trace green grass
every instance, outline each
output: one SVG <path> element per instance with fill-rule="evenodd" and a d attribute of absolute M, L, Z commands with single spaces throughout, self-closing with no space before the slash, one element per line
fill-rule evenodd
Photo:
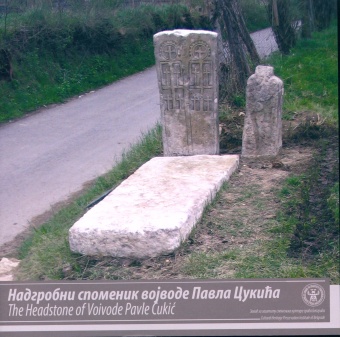
<path fill-rule="evenodd" d="M 335 220 L 335 222 L 339 227 L 339 182 L 336 182 L 330 191 L 330 195 L 328 199 L 327 198 L 328 207 L 332 213 Z"/>
<path fill-rule="evenodd" d="M 270 229 L 271 240 L 263 245 L 261 257 L 255 253 L 252 257 L 245 257 L 239 265 L 235 277 L 329 277 L 333 283 L 339 283 L 338 264 L 339 259 L 338 224 L 338 219 L 335 215 L 338 210 L 338 200 L 333 204 L 327 206 L 327 202 L 336 189 L 332 182 L 334 177 L 329 178 L 327 186 L 325 175 L 320 170 L 320 166 L 325 159 L 325 153 L 318 153 L 311 166 L 303 176 L 292 176 L 286 179 L 285 184 L 278 193 L 283 206 L 282 210 L 277 217 L 277 225 Z M 317 192 L 320 197 L 315 201 Z M 335 211 L 332 217 L 331 208 Z"/>
<path fill-rule="evenodd" d="M 245 21 L 247 28 L 249 32 L 253 32 L 269 27 L 270 25 L 267 14 L 265 5 L 261 1 L 257 0 L 240 0 L 240 4 Z"/>
<path fill-rule="evenodd" d="M 313 39 L 306 39 L 300 40 L 289 56 L 274 55 L 267 62 L 274 67 L 275 74 L 283 80 L 285 89 L 284 104 L 284 117 L 289 118 L 293 116 L 294 112 L 301 111 L 312 111 L 318 114 L 337 124 L 338 119 L 338 56 L 337 33 L 337 27 L 334 22 L 331 29 L 313 34 Z"/>
<path fill-rule="evenodd" d="M 17 68 L 13 82 L 0 82 L 0 89 L 3 95 L 0 101 L 0 122 L 5 122 L 14 118 L 18 118 L 27 113 L 44 105 L 61 102 L 75 95 L 83 93 L 111 83 L 119 79 L 143 70 L 154 64 L 153 46 L 151 40 L 147 40 L 132 46 L 126 46 L 124 53 L 120 53 L 114 56 L 106 55 L 88 55 L 83 57 L 79 55 L 72 56 L 72 59 L 65 61 L 63 65 L 52 57 L 47 61 L 48 56 L 45 58 L 40 58 L 37 52 L 27 53 L 21 61 L 29 65 L 27 68 Z M 33 71 L 33 69 L 39 69 L 39 71 Z"/>

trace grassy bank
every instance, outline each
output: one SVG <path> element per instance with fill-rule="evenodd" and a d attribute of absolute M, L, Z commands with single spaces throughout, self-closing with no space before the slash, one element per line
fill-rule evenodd
<path fill-rule="evenodd" d="M 332 28 L 326 31 L 314 33 L 314 39 L 300 39 L 297 46 L 289 56 L 274 56 L 267 61 L 274 66 L 275 74 L 283 80 L 285 88 L 284 111 L 284 118 L 290 118 L 294 117 L 294 113 L 301 110 L 319 113 L 322 117 L 335 122 L 338 120 L 338 66 L 337 25 L 333 24 Z"/>
<path fill-rule="evenodd" d="M 133 9 L 116 7 L 114 2 L 88 2 L 93 7 L 80 9 L 74 8 L 61 12 L 47 8 L 39 7 L 0 17 L 0 51 L 5 50 L 11 59 L 13 78 L 10 82 L 0 78 L 0 123 L 14 119 L 45 105 L 61 102 L 73 96 L 95 89 L 154 65 L 154 55 L 152 37 L 158 31 L 177 28 L 207 28 L 204 18 L 189 11 L 185 6 L 179 5 L 155 6 L 143 6 Z"/>
<path fill-rule="evenodd" d="M 337 52 L 337 33 L 334 27 L 327 31 L 315 34 L 312 40 L 300 43 L 289 57 L 274 56 L 269 62 L 274 65 L 276 74 L 283 78 L 285 84 L 284 139 L 283 153 L 275 165 L 271 162 L 242 163 L 239 170 L 223 188 L 213 203 L 207 209 L 202 219 L 188 240 L 172 255 L 138 261 L 114 258 L 88 257 L 70 253 L 67 233 L 70 226 L 83 214 L 88 203 L 129 175 L 143 163 L 152 157 L 161 154 L 161 140 L 159 128 L 147 136 L 142 143 L 127 153 L 122 162 L 107 175 L 98 179 L 94 186 L 67 207 L 56 213 L 50 221 L 41 227 L 32 230 L 32 235 L 23 245 L 19 256 L 22 261 L 18 274 L 21 279 L 121 279 L 190 277 L 194 278 L 303 277 L 329 277 L 334 284 L 340 282 L 338 269 L 339 251 L 338 228 L 339 216 L 338 179 L 337 173 L 338 166 L 337 115 L 337 80 L 334 75 L 337 65 L 334 58 Z M 242 116 L 225 105 L 221 111 L 221 123 L 227 126 L 222 131 L 221 143 L 227 136 L 234 141 L 225 152 L 239 153 L 242 127 Z M 321 64 L 323 71 L 317 83 L 312 74 L 319 73 Z M 302 94 L 308 88 L 308 96 Z"/>

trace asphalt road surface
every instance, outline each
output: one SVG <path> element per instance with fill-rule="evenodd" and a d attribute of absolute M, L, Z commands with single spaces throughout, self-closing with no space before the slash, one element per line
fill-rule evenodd
<path fill-rule="evenodd" d="M 104 88 L 68 102 L 42 111 L 12 123 L 0 127 L 0 246 L 9 241 L 28 227 L 34 217 L 50 210 L 53 205 L 69 198 L 73 193 L 82 189 L 84 184 L 109 171 L 125 149 L 140 139 L 142 133 L 154 127 L 160 117 L 159 96 L 155 67 L 124 79 Z"/>
<path fill-rule="evenodd" d="M 72 100 L 64 104 L 42 110 L 35 114 L 15 122 L 0 126 L 0 247 L 13 239 L 27 228 L 35 217 L 51 210 L 55 204 L 66 200 L 74 193 L 81 190 L 86 183 L 109 171 L 122 154 L 123 150 L 128 148 L 139 139 L 142 133 L 152 128 L 160 118 L 159 97 L 155 67 L 129 77 L 104 88 Z M 278 49 L 271 29 L 265 29 L 251 34 L 261 58 Z"/>
<path fill-rule="evenodd" d="M 267 28 L 255 32 L 250 34 L 258 53 L 258 54 L 261 59 L 266 57 L 270 55 L 272 53 L 278 50 L 278 46 L 275 40 L 274 34 L 271 28 Z"/>

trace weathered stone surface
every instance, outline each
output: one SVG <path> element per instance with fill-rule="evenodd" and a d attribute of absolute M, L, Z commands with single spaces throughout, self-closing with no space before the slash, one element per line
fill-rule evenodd
<path fill-rule="evenodd" d="M 96 255 L 141 258 L 170 253 L 180 245 L 182 241 L 186 239 L 201 216 L 205 205 L 209 203 L 221 186 L 237 168 L 239 160 L 238 155 L 215 156 L 199 155 L 197 156 L 175 157 L 160 157 L 154 158 L 145 164 L 132 175 L 124 181 L 102 201 L 87 212 L 69 231 L 69 243 L 72 251 L 87 255 Z"/>
<path fill-rule="evenodd" d="M 258 157 L 273 157 L 278 154 L 282 146 L 282 118 L 283 86 L 283 82 L 278 77 L 274 76 L 273 67 L 267 66 L 258 66 L 255 73 L 249 78 L 247 83 L 246 104 L 246 114 L 243 132 L 242 149 L 242 156 L 251 158 Z"/>
<path fill-rule="evenodd" d="M 13 273 L 14 271 L 18 266 L 20 262 L 19 260 L 12 258 L 9 259 L 4 257 L 0 261 L 0 281 L 13 281 Z"/>
<path fill-rule="evenodd" d="M 163 130 L 163 138 L 164 156 L 174 156 L 208 154 L 214 155 L 219 153 L 218 112 L 217 39 L 217 33 L 201 30 L 176 30 L 160 32 L 154 35 L 154 44 L 161 105 L 161 115 Z"/>

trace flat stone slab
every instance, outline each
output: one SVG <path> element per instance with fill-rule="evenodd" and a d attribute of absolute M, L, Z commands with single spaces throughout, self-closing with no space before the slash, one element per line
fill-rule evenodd
<path fill-rule="evenodd" d="M 163 254 L 168 254 L 175 250 L 189 235 L 192 229 L 200 218 L 206 205 L 210 203 L 221 186 L 238 167 L 239 155 L 196 155 L 198 156 L 164 157 L 157 157 L 150 160 L 124 181 L 102 201 L 91 209 L 69 229 L 69 240 L 71 251 L 91 256 L 95 255 L 137 258 L 152 257 Z"/>

